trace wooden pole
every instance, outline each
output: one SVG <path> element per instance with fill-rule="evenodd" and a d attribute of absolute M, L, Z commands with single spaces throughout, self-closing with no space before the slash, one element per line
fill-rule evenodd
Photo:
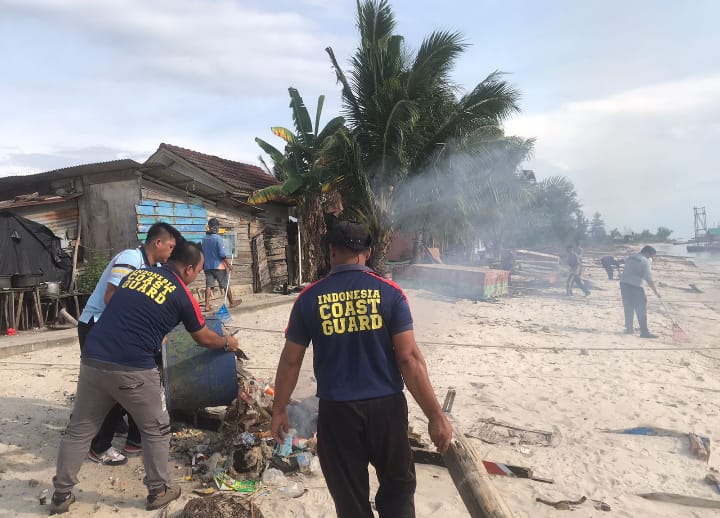
<path fill-rule="evenodd" d="M 71 280 L 69 287 L 69 291 L 71 292 L 75 291 L 77 283 L 76 281 L 77 265 L 78 251 L 81 237 L 82 223 L 82 218 L 80 210 L 78 213 L 78 230 L 77 235 L 76 242 L 74 246 L 73 261 L 73 265 L 72 269 Z"/>
<path fill-rule="evenodd" d="M 454 427 L 453 440 L 449 449 L 442 457 L 455 485 L 469 513 L 472 518 L 513 518 L 512 513 L 492 483 L 482 461 L 475 450 L 455 424 Z"/>

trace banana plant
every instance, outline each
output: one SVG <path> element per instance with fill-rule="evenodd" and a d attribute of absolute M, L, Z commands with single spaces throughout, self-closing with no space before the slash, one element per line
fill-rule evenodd
<path fill-rule="evenodd" d="M 339 189 L 344 180 L 341 170 L 348 140 L 344 134 L 344 118 L 340 116 L 331 119 L 324 127 L 320 126 L 324 95 L 319 96 L 315 116 L 314 125 L 303 99 L 295 88 L 289 88 L 290 104 L 295 131 L 279 126 L 271 127 L 272 133 L 285 142 L 284 152 L 260 138 L 254 139 L 260 148 L 271 158 L 276 176 L 284 179 L 282 184 L 270 186 L 254 192 L 247 202 L 254 205 L 279 201 L 291 200 L 296 203 L 303 249 L 303 278 L 314 280 L 327 261 L 322 240 L 325 233 L 325 215 L 323 209 L 323 199 Z"/>

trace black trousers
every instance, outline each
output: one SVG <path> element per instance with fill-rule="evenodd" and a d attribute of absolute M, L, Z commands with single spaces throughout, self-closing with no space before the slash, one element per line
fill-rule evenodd
<path fill-rule="evenodd" d="M 116 404 L 108 413 L 98 433 L 93 439 L 91 443 L 91 451 L 97 454 L 101 454 L 111 447 L 115 432 L 126 414 L 127 413 L 121 405 Z M 127 442 L 137 446 L 141 446 L 141 437 L 136 423 L 128 413 L 128 433 Z M 92 318 L 88 324 L 81 322 L 78 323 L 78 336 L 81 352 L 82 353 L 86 339 L 95 322 Z"/>
<path fill-rule="evenodd" d="M 387 397 L 353 402 L 337 402 L 321 400 L 319 404 L 318 427 L 318 454 L 323 474 L 335 505 L 338 518 L 374 518 L 369 499 L 369 486 L 368 463 L 375 467 L 380 486 L 375 496 L 376 507 L 380 518 L 415 518 L 414 495 L 416 485 L 415 468 L 408 438 L 408 413 L 407 402 L 403 393 Z"/>
<path fill-rule="evenodd" d="M 625 330 L 633 332 L 634 318 L 636 313 L 641 333 L 648 333 L 647 316 L 647 297 L 643 288 L 621 282 L 620 287 L 624 310 L 625 322 Z"/>
<path fill-rule="evenodd" d="M 603 266 L 607 274 L 609 280 L 613 280 L 614 276 L 614 266 L 610 266 Z"/>

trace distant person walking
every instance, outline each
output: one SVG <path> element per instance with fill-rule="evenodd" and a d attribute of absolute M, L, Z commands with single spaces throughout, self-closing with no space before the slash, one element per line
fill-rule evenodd
<path fill-rule="evenodd" d="M 212 288 L 217 284 L 222 291 L 227 290 L 227 297 L 231 308 L 238 306 L 242 301 L 235 301 L 228 283 L 228 272 L 232 272 L 233 267 L 226 252 L 222 238 L 218 234 L 220 225 L 219 220 L 215 218 L 211 218 L 208 222 L 206 235 L 202 240 L 202 249 L 205 259 L 204 268 L 206 291 L 204 310 L 207 312 L 211 310 Z"/>
<path fill-rule="evenodd" d="M 566 286 L 566 292 L 568 296 L 573 296 L 573 286 L 576 284 L 583 291 L 586 297 L 590 294 L 590 290 L 585 285 L 581 277 L 581 258 L 572 246 L 567 246 L 567 262 L 569 269 L 569 274 Z"/>
<path fill-rule="evenodd" d="M 625 261 L 625 266 L 620 278 L 620 287 L 624 310 L 625 322 L 625 334 L 634 334 L 634 317 L 637 316 L 642 338 L 657 338 L 657 336 L 649 332 L 647 322 L 647 299 L 643 285 L 644 280 L 659 299 L 661 297 L 652 278 L 651 265 L 652 258 L 656 255 L 656 250 L 649 245 L 642 248 L 640 253 L 629 256 Z"/>
<path fill-rule="evenodd" d="M 608 255 L 601 258 L 601 265 L 605 270 L 607 274 L 609 280 L 614 280 L 614 272 L 616 268 L 619 276 L 620 274 L 620 267 L 621 261 L 617 260 L 614 256 Z"/>

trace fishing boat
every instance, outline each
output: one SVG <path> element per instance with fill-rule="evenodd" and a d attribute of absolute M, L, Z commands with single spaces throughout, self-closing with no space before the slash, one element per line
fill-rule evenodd
<path fill-rule="evenodd" d="M 720 252 L 720 227 L 708 228 L 707 223 L 705 207 L 694 207 L 695 225 L 695 237 L 692 243 L 688 243 L 686 247 L 688 252 Z"/>

